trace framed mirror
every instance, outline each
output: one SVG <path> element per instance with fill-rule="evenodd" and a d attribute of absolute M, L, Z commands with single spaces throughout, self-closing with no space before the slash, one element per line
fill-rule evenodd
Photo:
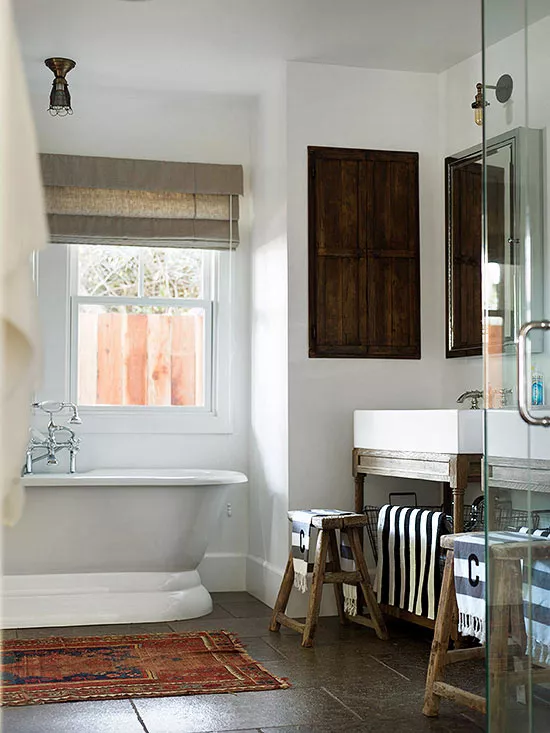
<path fill-rule="evenodd" d="M 477 146 L 445 159 L 446 186 L 446 358 L 482 355 L 482 301 L 486 303 L 490 346 L 497 354 L 515 351 L 520 315 L 532 293 L 542 293 L 542 134 L 540 130 L 518 128 L 487 141 L 487 178 L 486 182 L 487 210 L 487 262 L 485 282 L 482 283 L 483 244 L 482 199 L 484 185 L 482 171 L 482 146 Z M 520 266 L 527 253 L 539 266 L 533 268 L 534 277 L 540 277 L 540 286 L 534 288 L 519 278 Z M 530 202 L 529 221 L 520 193 L 520 180 L 527 181 L 531 191 L 529 201 L 539 201 L 538 210 L 534 210 Z M 530 308 L 533 319 L 542 316 L 542 295 L 538 301 L 531 301 Z M 482 285 L 485 289 L 485 298 L 482 297 Z"/>

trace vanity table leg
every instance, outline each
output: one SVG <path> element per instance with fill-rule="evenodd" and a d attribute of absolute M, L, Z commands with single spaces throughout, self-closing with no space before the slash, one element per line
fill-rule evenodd
<path fill-rule="evenodd" d="M 468 484 L 469 466 L 469 457 L 465 455 L 457 455 L 450 459 L 450 484 L 453 495 L 453 533 L 459 533 L 464 531 L 464 498 L 466 489 Z"/>
<path fill-rule="evenodd" d="M 365 504 L 364 491 L 365 474 L 357 472 L 354 464 L 355 478 L 355 487 L 354 510 L 357 513 L 362 513 Z M 362 590 L 359 584 L 357 588 L 357 595 L 358 613 L 361 614 L 363 609 L 364 601 Z M 360 533 L 361 546 L 363 546 L 363 532 Z"/>
<path fill-rule="evenodd" d="M 365 474 L 361 473 L 356 473 L 355 478 L 355 488 L 354 511 L 357 513 L 362 513 L 364 505 L 364 486 Z"/>

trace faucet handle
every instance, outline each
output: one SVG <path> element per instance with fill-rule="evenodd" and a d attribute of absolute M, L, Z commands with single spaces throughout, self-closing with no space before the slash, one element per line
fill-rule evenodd
<path fill-rule="evenodd" d="M 470 409 L 480 409 L 478 404 L 480 399 L 483 399 L 483 392 L 480 390 L 470 390 L 463 393 L 457 398 L 456 403 L 462 404 L 467 399 L 471 399 L 471 405 Z"/>
<path fill-rule="evenodd" d="M 496 391 L 500 398 L 500 407 L 506 407 L 508 404 L 508 397 L 513 394 L 513 389 L 509 388 L 501 388 Z"/>

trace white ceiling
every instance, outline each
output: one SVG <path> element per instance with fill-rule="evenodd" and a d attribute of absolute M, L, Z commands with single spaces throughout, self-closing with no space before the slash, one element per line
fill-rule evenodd
<path fill-rule="evenodd" d="M 150 0 L 146 2 L 130 2 L 122 0 L 13 0 L 15 15 L 30 84 L 49 83 L 51 74 L 43 65 L 43 59 L 53 55 L 68 56 L 78 62 L 70 77 L 74 82 L 113 87 L 255 94 L 264 86 L 265 75 L 279 62 L 286 60 L 310 61 L 351 66 L 430 72 L 440 72 L 480 50 L 480 0 Z"/>

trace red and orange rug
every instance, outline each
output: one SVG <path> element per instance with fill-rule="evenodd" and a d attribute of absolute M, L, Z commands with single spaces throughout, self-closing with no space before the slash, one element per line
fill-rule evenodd
<path fill-rule="evenodd" d="M 290 687 L 288 682 L 273 675 L 248 655 L 236 636 L 224 631 L 68 638 L 51 637 L 42 639 L 3 641 L 2 646 L 2 704 L 11 706 L 89 700 L 105 700 L 125 698 L 189 695 L 283 689 Z"/>

